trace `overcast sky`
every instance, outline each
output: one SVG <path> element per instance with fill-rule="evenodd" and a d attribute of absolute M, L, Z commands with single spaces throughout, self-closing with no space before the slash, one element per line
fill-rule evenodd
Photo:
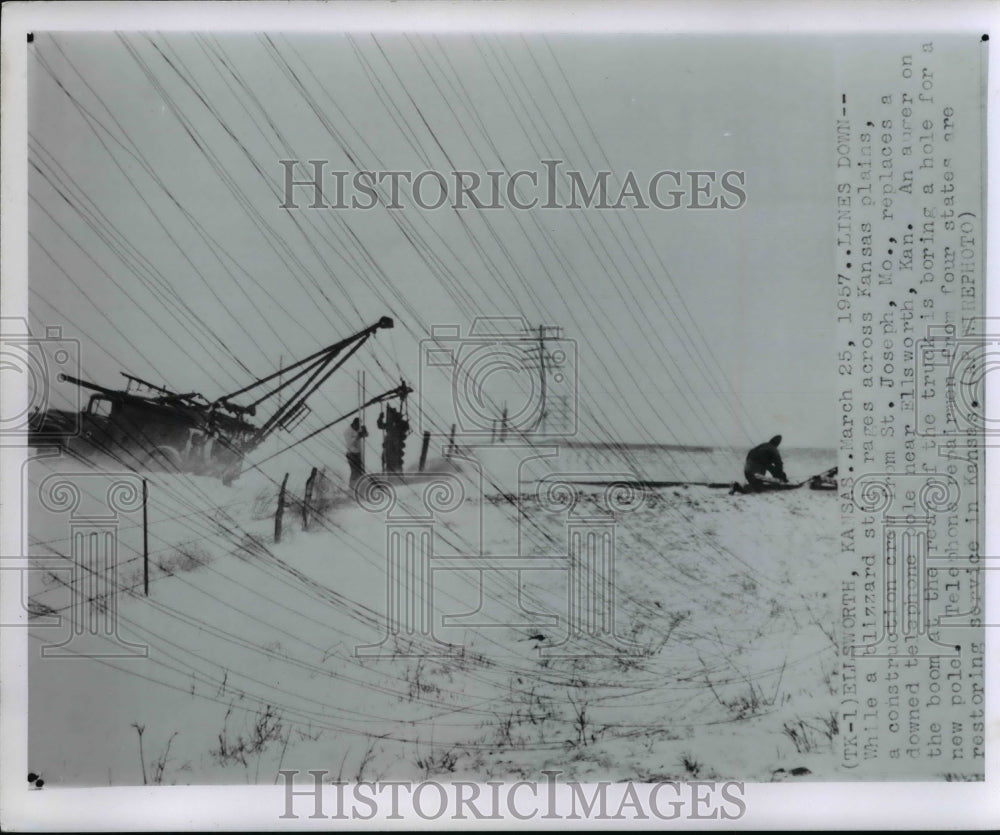
<path fill-rule="evenodd" d="M 832 52 L 819 40 L 629 37 L 391 36 L 107 35 L 38 33 L 30 50 L 30 301 L 33 327 L 61 323 L 67 336 L 81 339 L 84 372 L 91 380 L 117 387 L 119 370 L 213 398 L 390 314 L 398 325 L 367 345 L 328 385 L 306 426 L 316 426 L 356 404 L 355 370 L 365 368 L 369 394 L 421 377 L 419 342 L 437 324 L 469 326 L 472 315 L 523 316 L 530 325 L 559 325 L 578 348 L 581 437 L 585 439 L 745 445 L 781 432 L 789 446 L 834 446 L 833 116 Z M 747 201 L 740 210 L 423 210 L 403 193 L 404 209 L 308 209 L 306 191 L 296 191 L 300 210 L 281 209 L 282 159 L 325 160 L 329 171 L 404 170 L 536 171 L 544 179 L 543 159 L 558 159 L 590 180 L 596 170 L 610 168 L 613 195 L 630 170 L 644 186 L 658 170 L 744 171 Z M 423 377 L 432 420 L 447 426 L 449 390 Z M 516 400 L 514 381 L 497 376 L 495 398 Z"/>

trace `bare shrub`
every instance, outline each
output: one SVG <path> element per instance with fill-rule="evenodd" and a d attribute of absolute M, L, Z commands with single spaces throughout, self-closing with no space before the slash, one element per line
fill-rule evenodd
<path fill-rule="evenodd" d="M 567 698 L 573 710 L 571 721 L 571 726 L 576 732 L 577 737 L 575 741 L 568 741 L 570 745 L 585 746 L 596 741 L 601 732 L 596 730 L 589 712 L 589 704 L 585 697 L 588 684 L 579 682 L 576 686 L 578 690 L 578 695 L 575 699 L 571 691 L 567 690 Z"/>
<path fill-rule="evenodd" d="M 783 733 L 791 739 L 798 753 L 807 753 L 817 749 L 822 743 L 823 738 L 829 744 L 839 732 L 839 725 L 836 713 L 831 711 L 828 715 L 814 718 L 810 721 L 800 718 L 793 721 L 786 721 L 783 726 Z"/>
<path fill-rule="evenodd" d="M 153 761 L 151 771 L 153 785 L 162 785 L 166 764 L 169 758 L 169 752 L 173 740 L 179 733 L 175 731 L 169 738 L 162 754 Z"/>
<path fill-rule="evenodd" d="M 165 748 L 161 753 L 151 764 L 149 771 L 147 771 L 143 748 L 143 736 L 146 726 L 137 723 L 132 721 L 131 725 L 137 732 L 139 744 L 139 752 L 143 785 L 162 785 L 173 739 L 180 733 L 176 731 L 168 738 Z"/>
<path fill-rule="evenodd" d="M 425 781 L 438 774 L 453 773 L 458 762 L 467 753 L 456 746 L 448 748 L 431 749 L 427 754 L 423 755 L 418 751 L 414 762 L 422 771 Z"/>
<path fill-rule="evenodd" d="M 417 700 L 428 697 L 440 695 L 440 688 L 429 680 L 424 658 L 420 658 L 413 667 L 407 667 L 404 677 L 408 685 L 408 700 Z"/>
<path fill-rule="evenodd" d="M 245 768 L 249 768 L 248 757 L 257 757 L 255 777 L 259 772 L 260 756 L 271 743 L 282 739 L 283 726 L 280 715 L 269 703 L 255 713 L 245 733 L 239 733 L 232 737 L 227 724 L 233 712 L 233 705 L 229 706 L 225 715 L 223 729 L 218 735 L 218 746 L 210 751 L 211 756 L 221 765 L 242 764 Z"/>
<path fill-rule="evenodd" d="M 703 764 L 699 762 L 691 752 L 684 752 L 681 757 L 681 763 L 684 769 L 687 779 L 694 780 L 698 780 L 703 770 Z"/>
<path fill-rule="evenodd" d="M 620 652 L 613 658 L 619 671 L 626 672 L 643 669 L 647 661 L 660 653 L 669 641 L 673 633 L 690 615 L 689 611 L 667 613 L 666 630 L 654 631 L 648 618 L 632 620 L 626 639 L 636 648 L 629 652 Z"/>
<path fill-rule="evenodd" d="M 185 572 L 192 571 L 210 562 L 211 558 L 202 546 L 193 542 L 179 545 L 157 560 L 156 564 L 166 575 L 172 575 L 177 572 Z"/>

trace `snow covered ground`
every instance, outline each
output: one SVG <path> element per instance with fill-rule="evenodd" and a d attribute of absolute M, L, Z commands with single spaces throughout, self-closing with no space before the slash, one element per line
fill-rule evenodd
<path fill-rule="evenodd" d="M 734 496 L 708 487 L 664 488 L 602 515 L 603 487 L 580 487 L 572 518 L 590 525 L 614 524 L 614 646 L 587 636 L 575 656 L 543 655 L 540 649 L 566 640 L 568 607 L 567 513 L 545 506 L 536 471 L 515 496 L 502 496 L 503 477 L 487 475 L 484 497 L 471 466 L 430 500 L 424 483 L 397 485 L 392 510 L 361 507 L 343 491 L 338 462 L 330 469 L 326 511 L 303 528 L 300 503 L 308 467 L 291 470 L 281 542 L 274 543 L 274 517 L 281 471 L 249 471 L 230 488 L 204 477 L 149 474 L 149 598 L 143 596 L 141 511 L 133 508 L 119 515 L 118 595 L 108 595 L 92 571 L 70 572 L 70 536 L 70 511 L 49 509 L 37 499 L 61 472 L 82 490 L 77 515 L 106 511 L 109 477 L 59 459 L 36 462 L 29 469 L 31 553 L 48 569 L 32 577 L 29 764 L 53 785 L 273 783 L 278 769 L 325 769 L 346 779 L 538 777 L 542 769 L 559 769 L 566 780 L 783 779 L 795 768 L 808 768 L 807 779 L 837 779 L 837 502 L 835 494 L 802 489 L 773 495 Z M 520 552 L 547 559 L 548 571 L 434 570 L 435 644 L 404 631 L 371 656 L 356 648 L 379 644 L 387 630 L 387 529 L 417 529 L 416 515 L 428 500 L 435 502 L 434 557 L 511 556 Z M 38 647 L 67 640 L 70 591 L 86 580 L 88 594 L 116 614 L 119 639 L 149 648 L 146 657 L 39 658 Z M 65 650 L 125 652 L 100 623 L 94 635 L 78 636 Z M 485 581 L 485 616 L 502 625 L 440 624 L 440 617 L 476 611 Z M 829 462 L 804 459 L 789 475 L 804 477 Z M 43 626 L 45 612 L 64 615 L 61 627 Z"/>

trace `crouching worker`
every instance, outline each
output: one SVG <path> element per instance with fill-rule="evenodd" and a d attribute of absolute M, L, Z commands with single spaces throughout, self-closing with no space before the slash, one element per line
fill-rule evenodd
<path fill-rule="evenodd" d="M 766 489 L 774 482 L 766 477 L 771 476 L 783 484 L 788 484 L 788 479 L 783 469 L 783 463 L 778 448 L 782 439 L 780 435 L 776 435 L 767 442 L 759 445 L 749 451 L 746 458 L 744 473 L 747 485 L 744 489 L 738 483 L 734 485 L 732 492 L 758 492 Z"/>

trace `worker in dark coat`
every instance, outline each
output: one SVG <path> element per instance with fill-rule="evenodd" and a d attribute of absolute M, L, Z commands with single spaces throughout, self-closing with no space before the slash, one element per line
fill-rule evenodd
<path fill-rule="evenodd" d="M 385 413 L 380 413 L 377 422 L 377 427 L 384 432 L 382 454 L 382 472 L 390 472 L 390 467 L 389 463 L 392 459 L 392 451 L 394 440 L 394 417 L 395 409 L 390 405 Z"/>
<path fill-rule="evenodd" d="M 364 467 L 362 457 L 363 440 L 368 436 L 367 428 L 361 424 L 360 419 L 356 417 L 352 421 L 345 433 L 346 456 L 350 469 L 349 486 L 353 488 L 356 481 L 364 475 Z"/>
<path fill-rule="evenodd" d="M 762 477 L 769 474 L 783 483 L 788 483 L 788 479 L 783 469 L 783 463 L 778 448 L 782 439 L 780 435 L 776 435 L 767 442 L 759 445 L 750 450 L 746 458 L 744 473 L 747 483 L 752 490 L 761 490 L 766 484 Z"/>

